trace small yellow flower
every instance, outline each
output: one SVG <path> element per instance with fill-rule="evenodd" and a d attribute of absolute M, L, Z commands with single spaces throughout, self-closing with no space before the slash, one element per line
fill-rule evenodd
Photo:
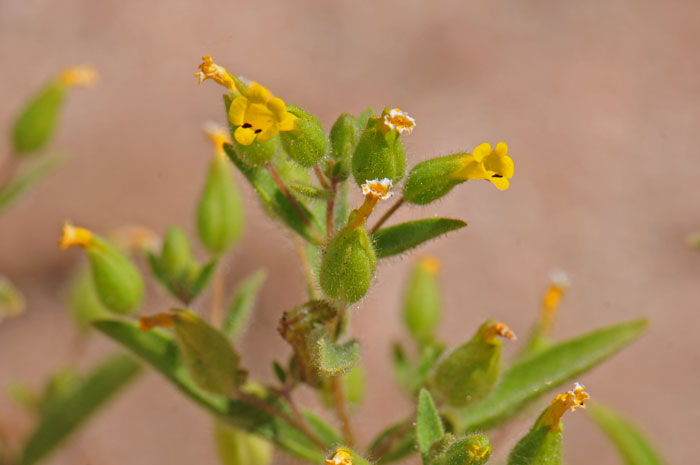
<path fill-rule="evenodd" d="M 550 275 L 550 283 L 545 292 L 542 299 L 542 320 L 541 322 L 542 330 L 547 331 L 553 326 L 557 311 L 560 304 L 561 300 L 568 289 L 570 285 L 570 279 L 566 272 L 562 270 L 555 270 Z"/>
<path fill-rule="evenodd" d="M 354 211 L 354 215 L 351 222 L 348 226 L 352 229 L 363 225 L 368 217 L 372 212 L 380 200 L 385 200 L 391 197 L 392 194 L 391 189 L 393 186 L 392 180 L 385 178 L 381 180 L 367 180 L 361 187 L 365 198 L 364 202 L 358 209 Z"/>
<path fill-rule="evenodd" d="M 462 167 L 452 174 L 453 178 L 465 180 L 478 180 L 482 179 L 491 181 L 499 190 L 505 190 L 509 188 L 509 179 L 512 178 L 514 171 L 514 164 L 512 158 L 507 155 L 508 148 L 506 143 L 500 141 L 493 151 L 490 144 L 484 143 L 476 147 L 471 155 L 466 155 L 461 159 L 462 163 Z"/>
<path fill-rule="evenodd" d="M 198 78 L 198 83 L 201 84 L 205 79 L 210 79 L 227 88 L 231 91 L 235 91 L 235 84 L 232 77 L 228 73 L 225 68 L 213 62 L 211 55 L 202 56 L 203 62 L 197 67 L 201 70 L 193 75 Z"/>
<path fill-rule="evenodd" d="M 96 82 L 99 76 L 97 71 L 94 67 L 88 66 L 76 66 L 64 69 L 58 76 L 58 80 L 63 84 L 70 87 L 92 87 Z"/>
<path fill-rule="evenodd" d="M 487 447 L 482 448 L 477 444 L 472 444 L 469 448 L 471 453 L 473 457 L 479 457 L 477 458 L 482 459 L 487 456 L 486 455 L 491 453 L 492 449 L 493 448 L 489 445 L 485 446 Z"/>
<path fill-rule="evenodd" d="M 395 130 L 400 134 L 411 134 L 416 124 L 415 119 L 410 116 L 398 108 L 383 111 L 382 126 L 386 133 L 391 130 Z"/>
<path fill-rule="evenodd" d="M 549 426 L 553 429 L 559 426 L 560 421 L 565 412 L 568 410 L 574 411 L 579 408 L 585 408 L 585 402 L 590 399 L 590 395 L 584 390 L 585 386 L 575 382 L 574 388 L 571 390 L 556 396 L 549 408 L 545 411 L 540 420 L 540 425 Z"/>
<path fill-rule="evenodd" d="M 257 138 L 258 142 L 263 143 L 271 139 L 280 131 L 290 131 L 294 129 L 296 116 L 288 112 L 285 103 L 282 99 L 272 96 L 269 90 L 257 83 L 251 83 L 246 96 L 238 96 L 232 102 L 229 111 L 229 121 L 235 126 L 239 126 L 234 133 L 235 140 L 242 145 L 250 145 Z"/>
<path fill-rule="evenodd" d="M 484 336 L 485 339 L 489 340 L 493 339 L 498 336 L 511 340 L 516 340 L 517 338 L 514 332 L 505 323 L 499 322 L 495 322 L 487 327 Z"/>
<path fill-rule="evenodd" d="M 84 228 L 74 226 L 69 222 L 65 222 L 63 226 L 62 235 L 58 242 L 61 249 L 64 250 L 72 246 L 80 246 L 85 247 L 91 244 L 93 240 L 93 236 L 92 232 Z"/>
<path fill-rule="evenodd" d="M 228 130 L 222 126 L 212 122 L 208 122 L 203 127 L 203 131 L 214 147 L 215 153 L 218 155 L 225 156 L 224 144 L 231 144 L 231 139 Z"/>
<path fill-rule="evenodd" d="M 157 327 L 174 327 L 174 319 L 175 315 L 170 313 L 159 313 L 151 316 L 144 316 L 139 318 L 139 327 L 141 331 L 145 332 Z"/>
<path fill-rule="evenodd" d="M 325 460 L 325 465 L 353 465 L 352 456 L 352 452 L 348 449 L 343 447 L 339 447 L 335 452 L 331 458 Z"/>
<path fill-rule="evenodd" d="M 442 264 L 439 259 L 431 255 L 427 255 L 420 258 L 419 263 L 420 267 L 425 270 L 429 273 L 433 275 L 437 274 L 441 270 Z"/>

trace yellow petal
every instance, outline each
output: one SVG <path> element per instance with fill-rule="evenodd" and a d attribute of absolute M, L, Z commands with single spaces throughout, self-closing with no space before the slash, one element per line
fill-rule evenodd
<path fill-rule="evenodd" d="M 492 152 L 491 144 L 487 143 L 482 143 L 473 150 L 472 155 L 476 161 L 480 161 Z"/>
<path fill-rule="evenodd" d="M 251 83 L 251 84 L 246 95 L 251 103 L 266 103 L 271 97 L 271 93 L 263 86 L 257 83 Z"/>
<path fill-rule="evenodd" d="M 244 120 L 245 112 L 247 108 L 248 104 L 248 98 L 240 96 L 234 99 L 230 106 L 229 111 L 229 120 L 232 124 L 236 126 L 240 126 L 244 124 Z"/>
<path fill-rule="evenodd" d="M 238 127 L 234 133 L 234 137 L 239 144 L 244 145 L 250 145 L 255 140 L 256 136 L 255 132 L 252 128 L 248 128 Z"/>
<path fill-rule="evenodd" d="M 491 177 L 489 180 L 500 190 L 507 190 L 509 187 L 509 179 L 502 177 Z"/>
<path fill-rule="evenodd" d="M 494 151 L 485 158 L 484 157 L 483 164 L 487 171 L 500 175 L 506 178 L 510 178 L 513 176 L 514 168 L 514 164 L 512 158 L 506 155 L 500 155 L 495 151 Z"/>
<path fill-rule="evenodd" d="M 296 122 L 297 117 L 291 113 L 287 113 L 286 117 L 280 121 L 279 126 L 279 131 L 290 131 L 295 129 L 296 127 L 295 120 Z"/>
<path fill-rule="evenodd" d="M 484 169 L 483 163 L 476 161 L 473 157 L 469 156 L 464 158 L 466 162 L 461 169 L 451 176 L 459 179 L 470 180 L 489 179 L 490 177 L 489 173 Z"/>
<path fill-rule="evenodd" d="M 266 142 L 275 136 L 279 131 L 279 126 L 277 122 L 274 122 L 257 135 L 258 142 L 262 143 Z"/>
<path fill-rule="evenodd" d="M 506 156 L 508 151 L 508 147 L 506 143 L 502 141 L 498 143 L 493 151 L 500 156 Z"/>
<path fill-rule="evenodd" d="M 274 114 L 278 121 L 282 121 L 286 117 L 287 113 L 287 109 L 285 104 L 283 100 L 276 97 L 271 99 L 267 102 L 267 106 L 270 111 Z"/>

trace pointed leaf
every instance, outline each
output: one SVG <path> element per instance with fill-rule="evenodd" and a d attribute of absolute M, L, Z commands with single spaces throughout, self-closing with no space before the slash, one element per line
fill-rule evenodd
<path fill-rule="evenodd" d="M 459 229 L 467 225 L 467 223 L 461 220 L 444 218 L 428 218 L 419 220 L 407 222 L 385 228 L 380 229 L 374 233 L 373 237 L 376 253 L 378 258 L 384 258 L 399 254 L 416 247 L 425 242 L 448 232 Z"/>
<path fill-rule="evenodd" d="M 416 427 L 416 432 L 418 447 L 425 463 L 430 449 L 433 444 L 444 436 L 444 429 L 439 415 L 429 391 L 425 389 L 421 389 L 418 400 Z"/>
<path fill-rule="evenodd" d="M 229 307 L 224 321 L 222 330 L 227 336 L 233 340 L 237 339 L 243 331 L 247 328 L 250 315 L 254 306 L 257 295 L 260 289 L 267 277 L 267 272 L 261 269 L 253 273 L 241 281 L 234 293 L 232 301 Z"/>
<path fill-rule="evenodd" d="M 337 344 L 330 339 L 327 335 L 324 335 L 316 341 L 316 350 L 317 357 L 316 362 L 320 370 L 325 373 L 331 375 L 338 375 L 346 372 L 353 368 L 359 359 L 359 343 L 353 340 L 341 345 Z"/>
<path fill-rule="evenodd" d="M 502 373 L 500 381 L 485 399 L 458 412 L 452 419 L 462 430 L 481 430 L 492 427 L 506 420 L 514 414 L 527 402 L 532 400 L 569 379 L 582 373 L 603 361 L 638 338 L 648 326 L 647 320 L 641 319 L 599 329 L 574 339 L 557 344 L 515 364 Z"/>
<path fill-rule="evenodd" d="M 52 154 L 39 159 L 27 169 L 21 172 L 0 190 L 0 213 L 6 209 L 32 186 L 41 180 L 63 163 L 64 159 L 63 155 Z"/>
<path fill-rule="evenodd" d="M 212 277 L 218 263 L 218 259 L 212 259 L 201 268 L 196 278 L 187 291 L 188 297 L 190 301 L 194 300 L 201 292 L 206 286 Z"/>
<path fill-rule="evenodd" d="M 140 370 L 140 365 L 127 355 L 119 354 L 111 357 L 96 367 L 85 380 L 68 395 L 53 404 L 50 410 L 46 412 L 37 428 L 28 440 L 24 450 L 21 465 L 30 465 L 36 463 L 45 457 L 120 390 L 133 380 Z"/>
<path fill-rule="evenodd" d="M 377 464 L 380 465 L 398 461 L 415 452 L 416 438 L 416 430 L 412 421 L 405 421 L 394 425 L 381 432 L 372 442 L 369 449 L 371 457 L 375 459 Z"/>
<path fill-rule="evenodd" d="M 588 405 L 586 410 L 589 415 L 614 444 L 627 465 L 662 465 L 666 463 L 661 457 L 654 446 L 649 441 L 631 422 L 618 413 L 596 402 Z"/>

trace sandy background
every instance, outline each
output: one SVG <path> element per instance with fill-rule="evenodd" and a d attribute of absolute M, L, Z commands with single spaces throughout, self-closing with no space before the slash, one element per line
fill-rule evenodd
<path fill-rule="evenodd" d="M 339 112 L 398 105 L 416 118 L 419 126 L 406 142 L 410 165 L 426 158 L 472 148 L 483 141 L 507 140 L 517 168 L 510 191 L 500 192 L 486 183 L 469 183 L 433 207 L 405 209 L 396 219 L 441 215 L 465 218 L 471 226 L 421 250 L 441 257 L 447 306 L 442 335 L 454 344 L 466 339 L 483 319 L 493 316 L 508 322 L 516 332 L 526 335 L 551 267 L 564 267 L 575 282 L 563 306 L 558 332 L 561 338 L 641 315 L 652 317 L 654 326 L 640 342 L 581 379 L 595 398 L 613 404 L 643 425 L 671 463 L 688 463 L 700 422 L 699 390 L 700 254 L 684 247 L 685 232 L 700 229 L 698 176 L 700 167 L 700 2 L 682 1 L 494 2 L 490 1 L 223 2 L 180 0 L 164 2 L 5 0 L 0 2 L 0 127 L 6 133 L 24 97 L 66 64 L 93 63 L 103 75 L 98 88 L 72 94 L 55 147 L 70 153 L 69 163 L 0 219 L 0 270 L 26 291 L 29 313 L 0 327 L 0 385 L 19 379 L 37 386 L 52 368 L 67 362 L 74 333 L 63 308 L 63 283 L 81 255 L 76 251 L 61 254 L 54 244 L 65 217 L 103 232 L 126 222 L 142 223 L 162 232 L 169 223 L 183 224 L 191 233 L 193 209 L 211 151 L 199 131 L 203 120 L 223 120 L 219 87 L 209 83 L 198 88 L 193 74 L 202 54 L 209 53 L 230 70 L 264 83 L 276 94 L 316 112 L 328 129 Z M 71 445 L 51 458 L 50 464 L 132 465 L 214 463 L 210 419 L 150 372 L 95 419 Z M 279 227 L 266 222 L 245 185 L 250 220 L 244 240 L 228 263 L 227 284 L 262 264 L 272 271 L 252 327 L 241 348 L 247 365 L 269 380 L 269 362 L 287 350 L 273 328 L 282 311 L 303 299 L 303 284 L 291 243 Z M 390 382 L 388 341 L 405 337 L 398 322 L 399 296 L 410 258 L 381 264 L 375 288 L 356 310 L 352 331 L 363 339 L 371 392 L 355 420 L 361 439 L 366 442 L 386 423 L 403 417 L 410 407 Z M 619 464 L 612 449 L 582 413 L 567 418 L 566 464 Z M 0 420 L 18 434 L 32 421 L 0 395 Z M 114 346 L 96 337 L 81 363 L 86 364 Z M 500 454 L 530 425 L 529 417 L 498 442 Z M 172 301 L 157 291 L 147 309 L 164 310 Z"/>

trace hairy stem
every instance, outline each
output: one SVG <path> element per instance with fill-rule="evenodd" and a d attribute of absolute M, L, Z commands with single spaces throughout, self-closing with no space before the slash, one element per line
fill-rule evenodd
<path fill-rule="evenodd" d="M 374 233 L 394 214 L 403 204 L 405 200 L 404 197 L 400 197 L 387 211 L 377 222 L 370 231 L 370 235 Z"/>
<path fill-rule="evenodd" d="M 320 167 L 317 163 L 313 169 L 321 185 L 324 189 L 329 190 L 331 189 L 331 186 L 327 180 Z"/>
<path fill-rule="evenodd" d="M 342 382 L 342 378 L 340 375 L 331 377 L 331 388 L 335 406 L 338 418 L 341 423 L 341 427 L 346 444 L 351 447 L 354 445 L 354 437 L 346 400 L 344 389 Z"/>
<path fill-rule="evenodd" d="M 337 183 L 334 178 L 331 182 L 330 190 L 332 194 L 327 202 L 326 215 L 326 220 L 327 240 L 330 241 L 334 234 L 335 212 L 335 204 L 337 192 Z"/>
<path fill-rule="evenodd" d="M 316 230 L 312 225 L 310 220 L 304 210 L 293 195 L 292 195 L 277 171 L 270 163 L 267 166 L 268 171 L 283 194 L 288 200 L 299 216 L 312 233 L 315 241 L 320 244 L 322 241 Z"/>
<path fill-rule="evenodd" d="M 216 267 L 212 282 L 212 287 L 211 308 L 210 319 L 213 326 L 220 327 L 224 319 L 223 309 L 224 291 L 224 272 L 220 262 Z"/>

